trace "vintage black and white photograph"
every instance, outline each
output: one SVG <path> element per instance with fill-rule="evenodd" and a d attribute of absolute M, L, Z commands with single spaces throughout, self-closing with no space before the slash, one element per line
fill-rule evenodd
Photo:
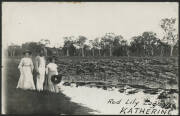
<path fill-rule="evenodd" d="M 179 39 L 178 29 L 179 21 L 179 2 L 2 2 L 2 73 L 1 114 L 47 114 L 70 115 L 160 115 L 179 115 L 179 73 L 178 75 Z"/>

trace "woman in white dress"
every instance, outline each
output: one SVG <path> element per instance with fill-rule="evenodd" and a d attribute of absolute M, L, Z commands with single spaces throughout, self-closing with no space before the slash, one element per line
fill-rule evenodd
<path fill-rule="evenodd" d="M 56 85 L 52 83 L 51 78 L 53 75 L 58 75 L 57 67 L 58 67 L 56 63 L 55 65 L 55 58 L 50 58 L 50 62 L 49 63 L 46 67 L 47 80 L 47 84 L 46 87 L 47 85 L 46 89 L 49 91 L 54 92 L 58 92 L 57 86 Z"/>
<path fill-rule="evenodd" d="M 20 63 L 19 64 L 18 68 L 20 71 L 20 77 L 18 83 L 17 88 L 26 89 L 24 90 L 28 89 L 33 90 L 35 89 L 34 81 L 33 80 L 33 76 L 32 74 L 34 66 L 33 65 L 32 59 L 30 57 L 31 52 L 30 51 L 26 51 L 24 52 L 25 56 L 25 57 L 21 59 Z"/>
<path fill-rule="evenodd" d="M 37 57 L 36 55 L 35 62 L 35 68 L 37 73 L 36 78 L 36 89 L 39 91 L 43 91 L 44 88 L 43 88 L 45 77 L 45 71 L 46 69 L 45 68 L 46 62 L 44 54 L 44 52 L 45 51 L 41 50 L 39 55 Z"/>

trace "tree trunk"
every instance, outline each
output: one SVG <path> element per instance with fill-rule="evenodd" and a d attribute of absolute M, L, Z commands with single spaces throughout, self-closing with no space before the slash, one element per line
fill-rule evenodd
<path fill-rule="evenodd" d="M 154 52 L 153 47 L 151 51 L 152 56 L 154 56 Z"/>
<path fill-rule="evenodd" d="M 161 46 L 160 53 L 161 58 L 163 55 L 162 51 L 162 47 Z"/>
<path fill-rule="evenodd" d="M 13 48 L 12 56 L 15 56 L 15 50 Z"/>
<path fill-rule="evenodd" d="M 84 50 L 82 46 L 82 57 L 84 57 Z"/>
<path fill-rule="evenodd" d="M 10 49 L 10 55 L 12 58 L 13 54 L 13 49 Z"/>
<path fill-rule="evenodd" d="M 160 54 L 162 58 L 163 55 L 163 51 L 164 53 L 163 48 L 163 46 L 161 46 L 161 53 Z"/>
<path fill-rule="evenodd" d="M 110 56 L 112 56 L 112 49 L 110 44 Z"/>
<path fill-rule="evenodd" d="M 81 51 L 82 50 L 78 49 L 78 56 L 81 56 Z"/>
<path fill-rule="evenodd" d="M 69 56 L 69 51 L 67 47 L 67 56 Z"/>
<path fill-rule="evenodd" d="M 98 51 L 99 51 L 99 56 L 101 56 L 100 52 L 100 48 Z"/>
<path fill-rule="evenodd" d="M 92 49 L 93 57 L 94 55 L 94 49 Z"/>
<path fill-rule="evenodd" d="M 153 57 L 154 53 L 154 49 L 152 45 L 151 47 L 151 54 Z"/>
<path fill-rule="evenodd" d="M 104 58 L 106 55 L 106 51 L 107 50 L 103 49 L 103 54 Z"/>
<path fill-rule="evenodd" d="M 59 56 L 59 52 L 57 47 L 56 50 L 56 55 Z"/>
<path fill-rule="evenodd" d="M 140 51 L 138 47 L 137 52 L 137 56 L 140 56 Z"/>
<path fill-rule="evenodd" d="M 127 48 L 127 55 L 129 58 L 129 50 Z"/>
<path fill-rule="evenodd" d="M 173 54 L 173 50 L 174 46 L 172 44 L 170 47 L 170 56 L 174 55 Z"/>
<path fill-rule="evenodd" d="M 9 56 L 12 56 L 12 50 L 9 50 Z"/>

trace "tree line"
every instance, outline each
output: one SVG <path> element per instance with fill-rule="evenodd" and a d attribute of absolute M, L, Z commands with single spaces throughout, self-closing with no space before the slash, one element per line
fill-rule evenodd
<path fill-rule="evenodd" d="M 156 33 L 152 32 L 144 32 L 140 35 L 132 37 L 130 43 L 128 43 L 126 39 L 121 35 L 117 35 L 117 34 L 111 32 L 109 33 L 105 33 L 102 37 L 98 37 L 94 39 L 90 40 L 86 37 L 82 35 L 78 36 L 79 37 L 69 36 L 63 37 L 64 43 L 65 44 L 61 47 L 57 48 L 51 48 L 46 45 L 50 44 L 50 40 L 46 39 L 42 39 L 38 42 L 29 42 L 25 43 L 20 46 L 14 45 L 9 46 L 8 49 L 8 55 L 11 56 L 17 56 L 21 54 L 23 50 L 28 49 L 32 51 L 35 55 L 42 47 L 44 49 L 46 56 L 54 55 L 63 56 L 83 56 L 81 57 L 90 56 L 105 56 L 103 57 L 110 56 L 163 56 L 177 56 L 178 54 L 178 41 L 179 43 L 177 31 L 175 27 L 176 19 L 174 18 L 165 18 L 161 20 L 160 25 L 164 33 L 164 37 L 162 38 L 158 38 Z"/>

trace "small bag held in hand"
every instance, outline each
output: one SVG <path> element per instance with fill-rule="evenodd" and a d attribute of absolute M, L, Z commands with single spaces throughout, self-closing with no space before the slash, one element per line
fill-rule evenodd
<path fill-rule="evenodd" d="M 58 75 L 53 75 L 51 76 L 51 80 L 53 84 L 59 84 L 60 83 L 62 79 L 62 75 L 60 74 Z"/>

